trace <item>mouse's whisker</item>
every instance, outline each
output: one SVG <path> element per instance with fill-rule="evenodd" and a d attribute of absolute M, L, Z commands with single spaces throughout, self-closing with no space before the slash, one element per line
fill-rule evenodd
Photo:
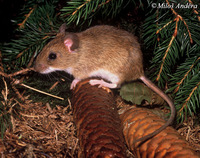
<path fill-rule="evenodd" d="M 72 78 L 71 78 L 67 75 L 62 74 L 64 73 L 55 72 L 57 75 L 65 79 L 66 79 L 66 80 L 71 82 L 72 80 Z"/>

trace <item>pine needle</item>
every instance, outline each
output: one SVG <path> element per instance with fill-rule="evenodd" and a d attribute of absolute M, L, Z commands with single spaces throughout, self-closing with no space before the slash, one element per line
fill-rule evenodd
<path fill-rule="evenodd" d="M 64 98 L 56 96 L 57 95 L 53 95 L 49 93 L 36 89 L 29 86 L 25 84 L 21 83 L 20 85 L 35 91 L 49 96 L 62 100 L 64 100 Z"/>

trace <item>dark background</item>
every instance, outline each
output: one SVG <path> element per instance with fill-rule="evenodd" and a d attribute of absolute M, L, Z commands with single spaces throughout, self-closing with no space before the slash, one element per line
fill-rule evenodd
<path fill-rule="evenodd" d="M 0 17 L 1 21 L 0 36 L 1 34 L 0 42 L 6 42 L 14 36 L 13 31 L 17 26 L 12 23 L 11 20 L 14 20 L 20 12 L 20 10 L 24 3 L 24 0 L 0 0 Z"/>

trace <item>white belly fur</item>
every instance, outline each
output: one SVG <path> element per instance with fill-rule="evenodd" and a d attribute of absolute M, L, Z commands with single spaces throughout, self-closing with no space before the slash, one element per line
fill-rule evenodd
<path fill-rule="evenodd" d="M 90 73 L 89 77 L 101 77 L 113 83 L 116 83 L 116 85 L 119 81 L 119 77 L 116 75 L 112 73 L 111 73 L 108 71 L 102 69 L 98 69 L 100 70 L 94 71 L 91 73 Z"/>
<path fill-rule="evenodd" d="M 64 70 L 64 71 L 70 74 L 71 75 L 73 71 L 73 68 L 70 67 Z"/>

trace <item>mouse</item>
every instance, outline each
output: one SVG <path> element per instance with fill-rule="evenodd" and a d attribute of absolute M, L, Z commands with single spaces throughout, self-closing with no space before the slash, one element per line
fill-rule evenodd
<path fill-rule="evenodd" d="M 165 124 L 155 131 L 139 139 L 135 140 L 135 143 L 140 141 L 140 143 L 145 141 L 151 138 L 159 133 L 168 126 L 172 124 L 175 118 L 176 111 L 172 100 L 160 89 L 150 80 L 145 76 L 143 66 L 143 55 L 141 50 L 140 45 L 136 37 L 132 34 L 127 31 L 118 28 L 113 26 L 105 25 L 97 25 L 89 28 L 81 32 L 66 32 L 66 24 L 60 25 L 59 31 L 54 39 L 49 42 L 42 50 L 38 55 L 35 61 L 34 70 L 42 74 L 47 74 L 51 72 L 58 71 L 64 71 L 70 74 L 74 77 L 70 88 L 73 89 L 79 81 L 88 78 L 95 77 L 99 77 L 105 79 L 105 80 L 92 79 L 88 82 L 92 85 L 99 85 L 99 87 L 105 87 L 113 89 L 115 88 L 119 88 L 123 83 L 137 80 L 141 80 L 145 84 L 151 89 L 163 98 L 168 104 L 171 110 L 171 114 L 169 118 Z"/>

